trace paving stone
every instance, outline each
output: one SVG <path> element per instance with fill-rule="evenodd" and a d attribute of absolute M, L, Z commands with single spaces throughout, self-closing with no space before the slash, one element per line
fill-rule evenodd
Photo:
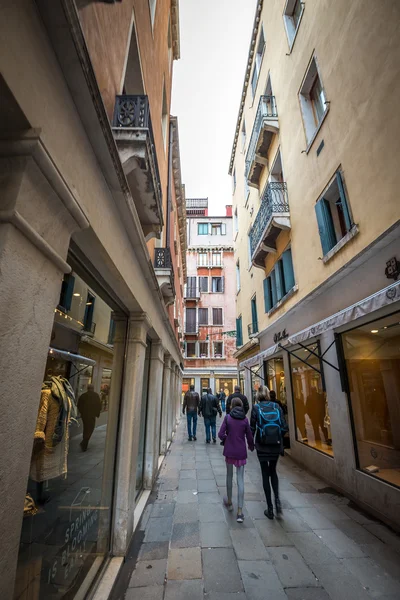
<path fill-rule="evenodd" d="M 326 591 L 320 588 L 288 588 L 285 590 L 288 600 L 330 600 L 330 596 L 328 595 Z"/>
<path fill-rule="evenodd" d="M 314 564 L 309 564 L 312 570 L 327 593 L 332 600 L 371 600 L 371 597 L 358 580 L 350 573 L 346 570 L 339 559 L 335 563 L 318 565 Z"/>
<path fill-rule="evenodd" d="M 294 491 L 292 492 L 298 491 L 294 485 L 295 484 L 290 483 L 286 478 L 280 478 L 279 481 L 279 488 L 280 492 L 287 491 Z M 258 481 L 261 486 L 262 484 L 262 479 L 261 477 Z"/>
<path fill-rule="evenodd" d="M 194 522 L 199 520 L 199 506 L 196 502 L 191 504 L 176 504 L 173 520 L 174 520 L 174 523 L 189 523 Z"/>
<path fill-rule="evenodd" d="M 225 519 L 230 530 L 239 529 L 239 530 L 244 529 L 254 529 L 254 523 L 247 511 L 245 506 L 243 510 L 244 519 L 244 523 L 237 523 L 236 519 L 237 515 L 236 509 L 231 512 L 227 511 L 224 507 L 224 513 Z"/>
<path fill-rule="evenodd" d="M 270 546 L 288 546 L 293 545 L 293 543 L 281 526 L 277 520 L 270 520 L 264 517 L 264 520 L 256 519 L 254 522 L 256 528 L 264 544 L 267 548 Z"/>
<path fill-rule="evenodd" d="M 151 518 L 154 518 L 169 517 L 173 515 L 175 507 L 175 503 L 164 503 L 162 504 L 154 504 L 151 513 Z"/>
<path fill-rule="evenodd" d="M 198 495 L 198 502 L 201 504 L 210 504 L 219 503 L 223 500 L 217 491 L 213 492 L 199 492 Z"/>
<path fill-rule="evenodd" d="M 348 571 L 352 573 L 369 592 L 374 597 L 379 597 L 384 594 L 390 595 L 393 594 L 398 594 L 398 598 L 400 598 L 400 582 L 395 580 L 388 574 L 381 569 L 374 561 L 369 558 L 353 558 L 349 559 L 344 559 L 341 561 Z"/>
<path fill-rule="evenodd" d="M 181 470 L 180 475 L 180 480 L 191 479 L 196 479 L 196 471 L 192 469 L 190 470 Z"/>
<path fill-rule="evenodd" d="M 168 580 L 181 580 L 202 579 L 201 549 L 196 547 L 197 548 L 170 549 L 168 559 Z"/>
<path fill-rule="evenodd" d="M 344 512 L 343 512 L 341 508 L 333 504 L 325 504 L 323 505 L 318 505 L 318 512 L 324 516 L 332 522 L 336 524 L 337 521 L 351 521 L 350 517 Z"/>
<path fill-rule="evenodd" d="M 201 546 L 206 548 L 227 547 L 232 547 L 232 542 L 228 527 L 225 522 L 200 522 L 200 532 Z"/>
<path fill-rule="evenodd" d="M 370 524 L 364 524 L 365 529 L 374 535 L 383 542 L 391 547 L 398 552 L 400 552 L 400 536 L 393 532 L 386 526 L 380 523 L 374 523 Z"/>
<path fill-rule="evenodd" d="M 301 518 L 314 530 L 319 529 L 319 530 L 326 529 L 335 529 L 336 525 L 319 512 L 316 508 L 296 508 L 297 511 Z"/>
<path fill-rule="evenodd" d="M 373 544 L 377 542 L 376 537 L 361 525 L 354 521 L 349 518 L 348 520 L 336 521 L 335 524 L 340 531 L 341 531 L 351 539 L 358 544 Z"/>
<path fill-rule="evenodd" d="M 166 492 L 159 492 L 156 499 L 155 504 L 175 502 L 177 498 L 178 492 L 176 491 L 170 491 Z"/>
<path fill-rule="evenodd" d="M 178 489 L 179 482 L 178 477 L 177 478 L 168 480 L 161 482 L 160 483 L 159 491 L 162 493 L 170 491 L 174 491 Z"/>
<path fill-rule="evenodd" d="M 143 561 L 166 559 L 168 556 L 169 544 L 168 540 L 164 542 L 157 542 L 143 543 L 141 546 L 138 557 L 138 560 Z"/>
<path fill-rule="evenodd" d="M 185 470 L 189 470 L 192 471 L 194 467 L 194 464 L 191 462 L 184 462 L 186 463 L 182 463 L 181 470 L 181 471 Z"/>
<path fill-rule="evenodd" d="M 213 479 L 205 480 L 199 480 L 198 483 L 198 491 L 201 492 L 212 492 L 217 491 L 217 487 L 214 477 Z"/>
<path fill-rule="evenodd" d="M 281 495 L 283 500 L 289 501 L 290 506 L 294 508 L 301 507 L 307 507 L 311 506 L 311 502 L 305 498 L 305 495 L 298 492 L 285 491 L 281 493 Z"/>
<path fill-rule="evenodd" d="M 230 532 L 234 549 L 238 560 L 268 560 L 268 554 L 264 545 L 256 529 L 232 529 Z"/>
<path fill-rule="evenodd" d="M 270 547 L 268 550 L 271 560 L 277 572 L 283 587 L 316 587 L 320 586 L 314 575 L 304 561 L 297 549 L 292 547 L 282 547 L 276 548 Z"/>
<path fill-rule="evenodd" d="M 192 523 L 174 523 L 171 539 L 171 548 L 188 548 L 200 546 L 199 522 L 194 522 Z"/>
<path fill-rule="evenodd" d="M 199 518 L 201 523 L 211 522 L 215 523 L 216 522 L 224 521 L 224 510 L 221 504 L 214 504 L 210 507 L 209 505 L 205 504 L 198 504 L 199 514 Z"/>
<path fill-rule="evenodd" d="M 148 504 L 142 514 L 139 525 L 139 530 L 144 531 L 146 528 L 154 505 Z"/>
<path fill-rule="evenodd" d="M 203 600 L 203 585 L 204 585 L 202 580 L 196 580 L 176 581 L 172 580 L 167 582 L 164 600 L 188 600 L 190 597 L 190 600 Z"/>
<path fill-rule="evenodd" d="M 248 501 L 263 502 L 264 500 L 264 495 L 260 493 L 246 492 L 245 490 L 244 498 L 245 502 Z"/>
<path fill-rule="evenodd" d="M 198 501 L 198 496 L 191 491 L 187 490 L 188 491 L 179 491 L 177 494 L 176 502 L 179 503 L 185 504 L 192 503 L 197 503 Z"/>
<path fill-rule="evenodd" d="M 311 531 L 311 529 L 300 516 L 298 512 L 294 509 L 284 509 L 282 513 L 282 517 L 279 521 L 283 529 L 288 532 L 294 532 Z"/>
<path fill-rule="evenodd" d="M 252 600 L 264 600 L 268 598 L 275 600 L 288 600 L 276 572 L 271 564 L 265 561 L 254 561 L 256 560 L 242 561 L 239 560 L 238 563 L 245 591 L 248 598 Z"/>
<path fill-rule="evenodd" d="M 327 545 L 338 558 L 366 557 L 364 553 L 358 545 L 338 529 L 325 529 L 323 530 L 315 530 L 316 535 L 322 539 L 323 543 Z"/>
<path fill-rule="evenodd" d="M 249 514 L 253 519 L 265 519 L 264 510 L 266 509 L 266 505 L 264 503 L 253 501 L 247 501 L 246 503 L 246 507 Z"/>
<path fill-rule="evenodd" d="M 198 481 L 203 480 L 208 480 L 214 478 L 214 475 L 212 470 L 210 469 L 206 469 L 200 468 L 202 469 L 196 469 L 197 477 L 197 479 Z"/>
<path fill-rule="evenodd" d="M 153 586 L 155 585 L 162 586 L 164 583 L 167 566 L 167 559 L 160 559 L 162 560 L 142 561 L 137 562 L 136 566 L 129 583 L 128 587 L 136 587 Z"/>
<path fill-rule="evenodd" d="M 367 556 L 373 559 L 381 568 L 385 572 L 395 579 L 400 581 L 400 567 L 398 554 L 394 552 L 392 548 L 379 541 L 374 544 L 360 545 L 361 548 Z"/>
<path fill-rule="evenodd" d="M 244 592 L 224 593 L 219 591 L 215 592 L 212 591 L 204 594 L 204 600 L 250 600 Z"/>
<path fill-rule="evenodd" d="M 179 484 L 178 491 L 197 491 L 198 489 L 198 483 L 196 479 L 182 479 L 184 480 L 180 480 Z"/>
<path fill-rule="evenodd" d="M 328 548 L 314 532 L 300 532 L 298 533 L 290 533 L 288 536 L 307 563 L 323 564 L 327 562 L 334 562 L 336 558 L 335 554 Z"/>
<path fill-rule="evenodd" d="M 150 518 L 146 529 L 144 541 L 147 542 L 160 542 L 169 541 L 171 535 L 172 529 L 172 517 L 164 517 L 160 518 Z"/>
<path fill-rule="evenodd" d="M 219 593 L 218 599 L 222 598 L 221 592 L 235 592 L 243 591 L 243 587 L 235 555 L 233 550 L 229 548 L 216 548 L 212 549 L 202 549 L 202 557 L 204 573 L 204 582 L 205 592 L 215 591 Z"/>
<path fill-rule="evenodd" d="M 296 489 L 292 491 L 297 491 L 301 493 L 313 494 L 317 494 L 318 492 L 315 487 L 313 487 L 310 483 L 306 482 L 296 482 L 291 485 Z"/>
<path fill-rule="evenodd" d="M 349 506 L 341 506 L 340 509 L 343 512 L 356 522 L 363 525 L 364 524 L 373 523 L 374 519 L 365 514 L 361 509 L 357 510 L 356 509 Z"/>
<path fill-rule="evenodd" d="M 164 586 L 157 585 L 155 586 L 151 586 L 140 588 L 140 600 L 163 600 L 164 590 Z M 138 596 L 138 588 L 128 588 L 125 596 L 125 600 L 137 600 Z"/>

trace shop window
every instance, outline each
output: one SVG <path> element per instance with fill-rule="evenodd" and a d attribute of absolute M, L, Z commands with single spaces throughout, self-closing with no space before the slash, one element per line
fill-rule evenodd
<path fill-rule="evenodd" d="M 208 342 L 199 342 L 199 354 L 200 358 L 208 358 L 209 352 L 209 346 Z"/>
<path fill-rule="evenodd" d="M 213 324 L 214 325 L 218 325 L 222 326 L 223 324 L 223 309 L 221 308 L 212 308 Z"/>
<path fill-rule="evenodd" d="M 215 341 L 214 343 L 213 341 L 213 354 L 214 358 L 222 358 L 223 356 L 223 342 L 219 341 Z"/>
<path fill-rule="evenodd" d="M 216 377 L 215 382 L 215 393 L 220 393 L 222 389 L 222 391 L 225 395 L 227 397 L 234 392 L 234 389 L 237 384 L 237 379 L 235 378 L 220 378 Z"/>
<path fill-rule="evenodd" d="M 310 353 L 310 350 L 316 354 L 320 353 L 318 343 L 310 344 L 307 349 L 301 348 L 295 350 L 296 356 L 290 355 L 292 386 L 297 441 L 305 444 L 320 451 L 333 456 L 330 420 L 327 396 L 323 384 L 323 364 L 318 357 Z"/>
<path fill-rule="evenodd" d="M 203 394 L 207 393 L 208 387 L 209 389 L 210 382 L 209 378 L 201 378 L 200 382 L 201 384 L 201 394 Z"/>
<path fill-rule="evenodd" d="M 70 274 L 65 274 L 62 283 L 60 296 L 59 303 L 59 307 L 67 313 L 71 308 L 75 282 L 75 277 Z"/>
<path fill-rule="evenodd" d="M 83 323 L 84 323 L 84 331 L 94 334 L 95 333 L 96 323 L 93 322 L 94 311 L 95 301 L 96 299 L 94 295 L 88 292 L 87 297 Z"/>
<path fill-rule="evenodd" d="M 287 414 L 287 406 L 286 385 L 283 358 L 278 358 L 272 359 L 266 362 L 265 376 L 266 384 L 269 389 L 274 391 L 277 399 L 281 404 L 285 414 Z"/>
<path fill-rule="evenodd" d="M 209 278 L 205 276 L 201 276 L 200 278 L 199 276 L 199 284 L 200 292 L 206 293 L 208 292 Z"/>
<path fill-rule="evenodd" d="M 199 308 L 198 311 L 198 320 L 199 326 L 201 325 L 206 326 L 204 325 L 208 325 L 208 308 Z"/>
<path fill-rule="evenodd" d="M 281 258 L 277 262 L 274 268 L 268 277 L 264 279 L 264 300 L 265 312 L 268 312 L 274 308 L 294 287 L 295 283 L 291 250 L 290 248 L 283 253 Z"/>
<path fill-rule="evenodd" d="M 239 384 L 241 391 L 242 394 L 246 393 L 245 392 L 245 376 L 244 371 L 239 371 Z"/>
<path fill-rule="evenodd" d="M 251 385 L 252 399 L 253 405 L 256 401 L 256 394 L 260 386 L 264 384 L 263 380 L 260 374 L 261 368 L 256 365 L 251 367 L 251 373 L 250 371 L 251 381 Z"/>
<path fill-rule="evenodd" d="M 208 228 L 208 223 L 198 223 L 198 235 L 208 235 L 208 231 L 209 227 Z"/>
<path fill-rule="evenodd" d="M 196 358 L 196 342 L 186 342 L 186 358 Z"/>
<path fill-rule="evenodd" d="M 188 391 L 190 390 L 190 386 L 193 385 L 194 387 L 195 383 L 195 379 L 193 378 L 183 378 L 182 383 L 182 393 L 184 394 Z"/>
<path fill-rule="evenodd" d="M 145 457 L 145 446 L 148 406 L 148 394 L 150 370 L 151 341 L 148 337 L 146 343 L 147 343 L 146 350 L 143 377 L 142 395 L 140 409 L 140 424 L 138 444 L 138 451 L 136 469 L 136 500 L 143 489 L 144 479 Z"/>
<path fill-rule="evenodd" d="M 353 224 L 344 184 L 343 176 L 340 171 L 337 171 L 334 177 L 315 206 L 317 220 L 323 254 L 326 255 L 351 229 Z"/>
<path fill-rule="evenodd" d="M 400 312 L 390 316 L 367 324 L 342 334 L 342 341 L 348 376 L 351 410 L 353 417 L 359 469 L 400 488 Z"/>
<path fill-rule="evenodd" d="M 211 280 L 211 291 L 214 293 L 223 293 L 224 291 L 224 278 L 222 277 L 212 277 Z"/>
<path fill-rule="evenodd" d="M 243 337 L 242 320 L 242 316 L 239 316 L 236 320 L 236 346 L 239 347 L 243 345 Z"/>

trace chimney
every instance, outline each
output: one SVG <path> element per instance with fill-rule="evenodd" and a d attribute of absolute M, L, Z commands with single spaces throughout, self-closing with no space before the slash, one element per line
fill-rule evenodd
<path fill-rule="evenodd" d="M 226 205 L 226 217 L 232 217 L 232 205 Z"/>

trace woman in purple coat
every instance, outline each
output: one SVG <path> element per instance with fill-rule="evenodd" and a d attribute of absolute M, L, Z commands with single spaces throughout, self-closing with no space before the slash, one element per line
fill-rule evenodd
<path fill-rule="evenodd" d="M 243 523 L 244 519 L 243 511 L 244 497 L 244 467 L 246 463 L 247 456 L 246 439 L 250 451 L 254 451 L 254 442 L 253 437 L 248 420 L 243 410 L 243 406 L 242 401 L 238 398 L 233 399 L 230 414 L 225 416 L 218 435 L 224 445 L 223 455 L 225 456 L 227 471 L 227 497 L 224 498 L 224 503 L 228 511 L 233 511 L 232 496 L 233 472 L 233 466 L 235 466 L 237 474 L 238 498 L 237 523 Z"/>

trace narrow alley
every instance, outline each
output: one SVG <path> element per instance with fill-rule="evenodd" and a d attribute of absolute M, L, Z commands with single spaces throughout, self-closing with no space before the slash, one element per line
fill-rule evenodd
<path fill-rule="evenodd" d="M 225 493 L 225 464 L 220 444 L 206 446 L 202 418 L 198 424 L 198 439 L 196 443 L 186 441 L 186 421 L 182 419 L 136 533 L 134 541 L 113 593 L 113 600 L 300 600 L 398 600 L 400 596 L 400 538 L 387 527 L 366 514 L 315 476 L 298 467 L 287 454 L 279 463 L 280 486 L 283 509 L 283 518 L 270 521 L 264 516 L 265 502 L 262 491 L 261 476 L 256 453 L 250 454 L 245 473 L 245 519 L 243 524 L 236 523 L 236 512 L 229 513 L 223 508 L 222 498 Z M 236 509 L 236 487 L 234 487 L 234 505 Z"/>

